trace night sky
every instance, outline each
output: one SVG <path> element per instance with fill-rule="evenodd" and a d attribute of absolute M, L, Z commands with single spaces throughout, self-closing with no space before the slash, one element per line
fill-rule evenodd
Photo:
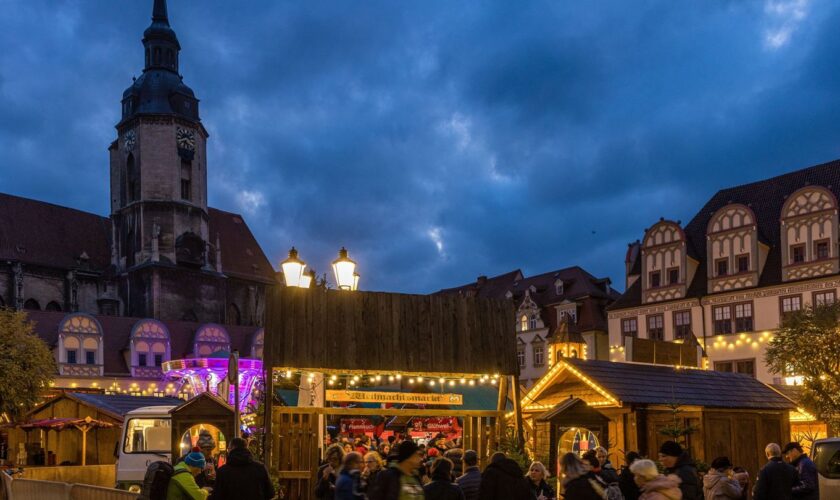
<path fill-rule="evenodd" d="M 486 1 L 203 1 L 169 0 L 170 21 L 181 42 L 181 73 L 200 99 L 202 120 L 208 131 L 209 204 L 243 214 L 275 267 L 293 243 L 320 274 L 344 244 L 359 263 L 363 289 L 427 292 L 520 268 L 527 276 L 577 264 L 622 289 L 626 246 L 662 216 L 686 223 L 714 191 L 840 157 L 840 3 L 825 0 L 652 2 Z M 143 69 L 142 32 L 150 23 L 152 0 L 0 0 L 0 191 L 108 215 L 108 146 L 115 137 L 122 92 Z"/>

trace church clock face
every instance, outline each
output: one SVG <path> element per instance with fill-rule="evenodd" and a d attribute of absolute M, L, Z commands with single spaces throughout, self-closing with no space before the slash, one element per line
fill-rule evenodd
<path fill-rule="evenodd" d="M 188 129 L 184 129 L 179 127 L 176 132 L 176 136 L 177 148 L 188 151 L 195 151 L 195 136 L 193 131 Z"/>
<path fill-rule="evenodd" d="M 125 133 L 123 140 L 123 143 L 125 150 L 131 152 L 134 148 L 136 144 L 136 134 L 134 130 L 130 130 Z"/>

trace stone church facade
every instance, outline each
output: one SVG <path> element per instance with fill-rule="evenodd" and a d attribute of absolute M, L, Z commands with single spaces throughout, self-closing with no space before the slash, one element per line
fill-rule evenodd
<path fill-rule="evenodd" d="M 180 43 L 169 23 L 165 0 L 154 1 L 152 22 L 143 35 L 145 62 L 143 72 L 122 95 L 122 118 L 116 125 L 117 138 L 110 144 L 110 217 L 106 217 L 7 194 L 0 194 L 0 305 L 17 309 L 143 318 L 168 321 L 260 326 L 263 320 L 266 289 L 275 283 L 275 272 L 241 215 L 210 208 L 207 202 L 207 132 L 200 120 L 198 99 L 179 73 Z"/>

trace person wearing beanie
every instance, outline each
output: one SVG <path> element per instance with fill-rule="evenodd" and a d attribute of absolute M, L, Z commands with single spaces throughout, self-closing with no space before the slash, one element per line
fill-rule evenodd
<path fill-rule="evenodd" d="M 714 459 L 711 464 L 710 469 L 703 478 L 703 482 L 704 496 L 705 500 L 737 500 L 741 498 L 742 494 L 742 488 L 736 479 L 732 477 L 732 470 L 733 466 L 728 457 L 723 456 Z"/>
<path fill-rule="evenodd" d="M 422 485 L 417 475 L 417 470 L 422 464 L 423 457 L 420 449 L 414 441 L 405 439 L 392 449 L 392 455 L 395 459 L 390 465 L 388 469 L 381 472 L 368 495 L 369 500 L 424 500 L 424 493 Z"/>
<path fill-rule="evenodd" d="M 195 476 L 202 472 L 206 463 L 204 455 L 199 452 L 191 452 L 183 458 L 183 460 L 174 466 L 174 471 L 167 488 L 167 493 L 166 500 L 204 500 L 208 497 L 209 491 L 199 488 L 195 480 Z"/>
<path fill-rule="evenodd" d="M 703 500 L 703 492 L 696 467 L 693 461 L 689 456 L 677 442 L 668 440 L 661 445 L 659 452 L 659 460 L 665 467 L 665 475 L 677 475 L 680 480 L 679 488 L 682 492 L 682 500 Z"/>
<path fill-rule="evenodd" d="M 434 461 L 431 472 L 431 482 L 424 487 L 425 500 L 465 500 L 464 494 L 460 488 L 452 482 L 452 472 L 454 465 L 452 461 L 444 457 L 442 457 Z"/>
<path fill-rule="evenodd" d="M 496 452 L 491 457 L 490 463 L 483 472 L 478 496 L 479 500 L 532 500 L 530 487 L 524 473 L 517 462 L 507 457 L 503 452 Z"/>

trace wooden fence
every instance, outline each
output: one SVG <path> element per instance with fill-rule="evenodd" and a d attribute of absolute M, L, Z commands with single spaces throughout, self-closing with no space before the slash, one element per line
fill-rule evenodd
<path fill-rule="evenodd" d="M 125 491 L 95 486 L 60 482 L 23 479 L 11 479 L 3 478 L 4 485 L 3 492 L 6 500 L 30 500 L 34 499 L 43 500 L 137 500 L 139 495 Z"/>
<path fill-rule="evenodd" d="M 269 298 L 267 311 L 265 363 L 267 367 L 289 367 L 384 371 L 518 375 L 514 312 L 512 302 L 462 297 L 457 295 L 413 295 L 373 292 L 349 292 L 330 290 L 274 287 Z"/>

